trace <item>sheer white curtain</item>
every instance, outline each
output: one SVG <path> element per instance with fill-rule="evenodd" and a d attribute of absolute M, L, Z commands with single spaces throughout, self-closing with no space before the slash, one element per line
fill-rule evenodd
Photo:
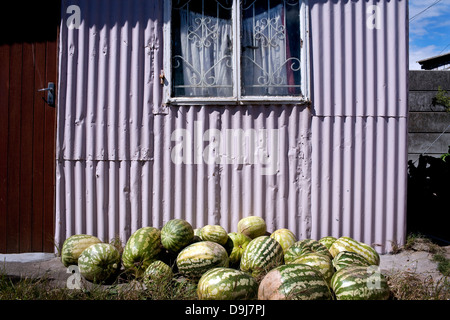
<path fill-rule="evenodd" d="M 253 15 L 247 18 L 243 19 L 242 52 L 242 70 L 243 94 L 252 96 L 265 95 L 285 95 L 289 93 L 288 84 L 293 81 L 287 81 L 290 74 L 288 63 L 290 55 L 284 16 L 284 6 L 281 4 L 261 13 Z"/>
<path fill-rule="evenodd" d="M 232 85 L 232 29 L 231 20 L 223 19 L 185 10 L 180 10 L 180 24 L 181 46 L 182 56 L 176 57 L 182 61 L 180 65 L 183 69 L 184 91 L 186 96 L 224 96 L 222 97 L 232 96 L 233 92 Z"/>

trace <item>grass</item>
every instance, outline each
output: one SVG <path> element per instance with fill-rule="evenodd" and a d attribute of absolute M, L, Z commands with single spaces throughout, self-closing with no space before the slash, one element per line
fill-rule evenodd
<path fill-rule="evenodd" d="M 419 234 L 408 235 L 404 246 L 399 246 L 393 245 L 393 254 L 397 254 L 403 250 L 413 250 L 419 248 L 432 254 L 432 260 L 438 263 L 437 269 L 444 275 L 439 280 L 434 280 L 432 276 L 424 277 L 416 272 L 400 271 L 388 275 L 387 278 L 391 293 L 392 300 L 450 300 L 450 259 L 444 257 L 442 248 L 423 235 Z"/>
<path fill-rule="evenodd" d="M 443 255 L 439 253 L 438 253 L 433 256 L 433 261 L 437 262 L 438 264 L 438 265 L 437 269 L 445 276 L 450 276 L 450 259 L 448 259 Z"/>
<path fill-rule="evenodd" d="M 410 250 L 415 248 L 420 247 L 420 249 L 428 252 L 433 254 L 437 253 L 441 251 L 441 247 L 438 245 L 434 243 L 430 239 L 423 235 L 419 233 L 412 233 L 407 236 L 406 242 L 403 248 L 403 249 Z"/>
<path fill-rule="evenodd" d="M 134 279 L 122 283 L 123 279 L 117 281 L 111 285 L 82 284 L 80 289 L 73 289 L 56 287 L 49 278 L 32 279 L 28 278 L 22 279 L 11 278 L 3 274 L 0 274 L 0 300 L 192 300 L 197 298 L 196 291 L 196 286 L 191 282 L 178 277 L 173 279 L 161 278 L 144 285 L 142 281 Z"/>
<path fill-rule="evenodd" d="M 391 274 L 387 277 L 388 284 L 391 292 L 392 300 L 446 300 L 450 299 L 450 279 L 447 277 L 443 277 L 436 281 L 430 276 L 425 278 L 414 272 L 409 272 L 404 271 Z"/>
<path fill-rule="evenodd" d="M 450 276 L 450 260 L 444 256 L 442 248 L 435 244 L 429 239 L 423 236 L 415 234 L 408 236 L 405 246 L 405 249 L 412 249 L 419 243 L 420 246 L 430 253 L 433 254 L 432 261 L 437 262 L 438 266 L 437 267 L 438 271 L 442 273 L 442 275 L 446 276 Z"/>

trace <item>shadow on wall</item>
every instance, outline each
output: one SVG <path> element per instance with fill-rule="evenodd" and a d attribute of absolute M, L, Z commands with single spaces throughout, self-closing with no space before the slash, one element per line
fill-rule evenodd
<path fill-rule="evenodd" d="M 438 244 L 443 245 L 450 245 L 450 145 L 448 153 L 439 158 L 421 155 L 416 166 L 411 159 L 408 163 L 408 187 L 407 210 L 407 233 L 421 234 L 428 237 Z"/>
<path fill-rule="evenodd" d="M 0 10 L 0 29 L 2 33 L 0 37 L 0 45 L 18 43 L 31 43 L 53 41 L 57 40 L 57 28 L 60 24 L 61 12 L 61 0 L 48 0 L 44 2 L 40 1 L 31 1 L 27 2 L 17 1 L 9 1 L 7 6 Z"/>

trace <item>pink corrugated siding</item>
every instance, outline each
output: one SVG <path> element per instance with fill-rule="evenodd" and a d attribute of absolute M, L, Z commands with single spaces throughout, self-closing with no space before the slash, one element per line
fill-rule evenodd
<path fill-rule="evenodd" d="M 312 108 L 286 105 L 260 106 L 192 106 L 166 107 L 161 105 L 162 92 L 158 77 L 163 64 L 162 12 L 163 1 L 81 1 L 64 1 L 61 27 L 57 145 L 56 214 L 56 242 L 61 244 L 66 237 L 76 233 L 90 233 L 107 240 L 119 235 L 124 241 L 134 230 L 147 225 L 160 227 L 171 218 L 185 218 L 197 227 L 207 224 L 220 224 L 230 231 L 235 231 L 240 218 L 253 214 L 265 217 L 270 231 L 280 228 L 289 228 L 301 238 L 349 235 L 369 243 L 380 243 L 379 251 L 387 251 L 390 241 L 403 241 L 405 230 L 407 88 L 407 1 L 372 2 L 360 1 L 310 1 L 311 71 Z M 226 139 L 233 153 L 215 150 L 224 162 L 208 164 L 202 157 L 205 148 L 214 147 L 215 138 L 204 134 L 210 130 L 210 134 L 232 132 L 277 132 L 277 149 L 269 149 L 269 160 L 276 160 L 275 174 L 267 174 L 267 165 L 255 163 L 249 155 L 240 160 L 232 159 L 239 144 Z M 171 157 L 180 143 L 173 134 L 181 129 L 192 135 L 191 159 L 185 163 L 175 163 Z M 71 4 L 79 5 L 84 20 L 78 30 L 65 27 L 65 9 Z M 379 5 L 382 18 L 379 29 L 367 29 L 367 7 L 371 4 Z M 261 138 L 257 149 L 264 149 L 265 140 Z M 251 146 L 243 142 L 244 151 Z"/>
<path fill-rule="evenodd" d="M 372 116 L 407 117 L 408 111 L 407 101 L 408 93 L 407 85 L 408 65 L 408 2 L 403 0 L 394 1 L 309 1 L 310 9 L 312 65 L 311 69 L 312 81 L 314 110 L 316 116 Z M 376 17 L 377 24 L 373 24 L 372 17 Z M 377 14 L 373 13 L 371 6 L 376 8 Z"/>
<path fill-rule="evenodd" d="M 406 156 L 405 158 L 406 145 L 404 132 L 408 126 L 405 118 L 380 117 L 314 117 L 312 128 L 312 198 L 312 238 L 319 238 L 325 235 L 332 235 L 336 237 L 347 235 L 368 243 L 374 243 L 390 247 L 390 241 L 403 241 L 405 226 Z"/>
<path fill-rule="evenodd" d="M 168 115 L 152 115 L 153 130 L 150 134 L 153 145 L 151 159 L 124 160 L 83 160 L 67 159 L 58 161 L 58 178 L 57 207 L 59 229 L 57 234 L 61 239 L 75 233 L 85 233 L 96 234 L 105 239 L 110 239 L 118 234 L 124 240 L 136 229 L 148 225 L 160 227 L 171 218 L 187 219 L 195 228 L 208 224 L 219 224 L 230 231 L 237 231 L 237 223 L 242 217 L 255 214 L 264 217 L 271 231 L 285 225 L 304 238 L 310 235 L 310 116 L 308 108 L 287 106 L 275 109 L 264 106 L 254 106 L 246 108 L 234 108 L 185 106 L 170 110 Z M 276 153 L 276 171 L 272 174 L 265 174 L 266 166 L 247 159 L 238 162 L 232 158 L 235 152 L 221 153 L 225 162 L 221 164 L 207 164 L 201 155 L 213 141 L 205 139 L 204 133 L 208 130 L 219 130 L 223 132 L 232 129 L 247 131 L 277 130 L 279 145 L 277 149 L 268 148 L 269 152 Z M 197 141 L 191 159 L 188 163 L 175 164 L 170 155 L 178 143 L 172 141 L 172 133 L 180 129 L 200 133 L 191 137 Z M 232 140 L 228 140 L 233 148 L 239 147 Z M 196 151 L 201 152 L 196 159 Z"/>
<path fill-rule="evenodd" d="M 407 117 L 408 33 L 408 1 L 310 1 L 313 91 L 312 150 L 312 238 L 318 238 L 328 235 L 338 236 L 347 235 L 368 243 L 381 245 L 378 249 L 384 252 L 390 249 L 391 242 L 403 243 L 406 230 Z"/>

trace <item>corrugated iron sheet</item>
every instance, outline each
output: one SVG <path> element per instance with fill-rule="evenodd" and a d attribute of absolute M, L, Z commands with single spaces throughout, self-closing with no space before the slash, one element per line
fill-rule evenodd
<path fill-rule="evenodd" d="M 150 121 L 153 129 L 149 134 L 152 141 L 151 159 L 114 160 L 82 159 L 59 159 L 57 165 L 57 235 L 62 239 L 74 233 L 96 234 L 104 240 L 118 236 L 126 240 L 132 231 L 147 225 L 160 227 L 171 218 L 182 218 L 188 220 L 195 228 L 208 224 L 219 224 L 230 231 L 237 231 L 237 223 L 242 217 L 255 214 L 264 217 L 270 230 L 283 226 L 289 227 L 299 236 L 308 237 L 311 227 L 310 206 L 310 123 L 311 119 L 309 111 L 306 107 L 285 106 L 275 109 L 271 107 L 259 106 L 231 108 L 185 106 L 170 110 L 167 115 L 152 115 Z M 184 163 L 177 163 L 173 154 L 182 144 L 173 133 L 184 131 L 192 143 L 187 144 L 193 153 Z M 258 159 L 251 159 L 251 154 L 246 152 L 254 141 L 256 147 L 269 152 L 272 163 L 264 164 Z M 223 163 L 206 163 L 205 152 L 212 148 L 217 137 L 221 144 L 216 151 Z M 276 133 L 277 146 L 264 146 L 271 141 L 264 134 L 270 135 L 271 130 Z M 213 137 L 208 138 L 208 130 L 212 130 Z M 254 139 L 248 140 L 253 131 Z M 243 154 L 242 160 L 236 158 Z"/>
<path fill-rule="evenodd" d="M 309 1 L 310 7 L 312 64 L 311 69 L 313 94 L 312 147 L 312 187 L 311 194 L 312 238 L 318 238 L 328 235 L 338 236 L 347 235 L 370 244 L 379 244 L 378 250 L 385 252 L 390 249 L 392 243 L 403 243 L 406 230 L 407 125 L 408 109 L 408 4 L 406 0 L 391 1 Z"/>
<path fill-rule="evenodd" d="M 357 116 L 390 117 L 407 117 L 408 111 L 407 99 L 408 95 L 407 79 L 408 73 L 408 4 L 406 0 L 384 1 L 309 1 L 310 11 L 312 64 L 311 71 L 313 92 L 314 114 L 318 116 Z"/>
<path fill-rule="evenodd" d="M 63 1 L 60 37 L 59 97 L 58 104 L 56 205 L 56 244 L 75 233 L 93 233 L 106 241 L 118 235 L 124 242 L 134 230 L 146 225 L 160 227 L 171 218 L 185 218 L 197 227 L 207 224 L 220 224 L 230 231 L 235 231 L 240 218 L 253 214 L 266 218 L 270 231 L 285 227 L 295 232 L 300 238 L 349 235 L 366 242 L 381 244 L 380 251 L 386 251 L 391 241 L 403 242 L 405 229 L 407 88 L 407 1 L 376 2 L 356 1 L 309 1 L 310 11 L 312 108 L 285 105 L 263 106 L 193 106 L 163 107 L 160 98 L 162 93 L 158 77 L 163 60 L 162 15 L 163 1 Z M 227 144 L 268 154 L 268 160 L 276 163 L 274 174 L 267 174 L 269 167 L 247 155 L 236 160 L 239 150 L 225 148 Z M 72 3 L 80 7 L 82 20 L 79 28 L 70 29 L 65 25 L 70 14 L 65 12 Z M 191 145 L 183 163 L 172 158 L 182 146 L 178 136 L 190 133 Z M 381 20 L 377 28 L 367 28 L 369 4 L 379 6 Z M 248 135 L 257 134 L 254 146 L 242 139 L 242 144 L 231 143 L 232 135 L 240 132 Z M 202 156 L 210 150 L 223 160 L 219 163 L 207 163 Z M 276 133 L 277 148 L 269 147 L 263 134 Z"/>
<path fill-rule="evenodd" d="M 312 127 L 312 213 L 312 238 L 319 238 L 325 235 L 332 235 L 336 237 L 347 235 L 366 243 L 383 245 L 379 249 L 386 250 L 386 246 L 390 248 L 390 241 L 397 242 L 403 241 L 406 222 L 405 218 L 406 162 L 406 141 L 404 132 L 407 128 L 406 118 L 380 117 L 314 117 Z"/>

